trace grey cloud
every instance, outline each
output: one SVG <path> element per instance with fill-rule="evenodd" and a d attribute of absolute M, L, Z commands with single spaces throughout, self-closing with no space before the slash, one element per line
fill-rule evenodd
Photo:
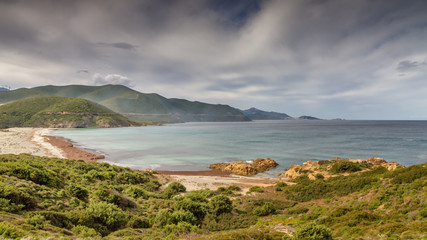
<path fill-rule="evenodd" d="M 421 62 L 405 60 L 400 62 L 399 62 L 397 67 L 396 69 L 400 72 L 405 72 L 417 70 L 420 66 L 427 65 L 427 63 L 425 62 Z"/>
<path fill-rule="evenodd" d="M 386 113 L 374 108 L 370 113 L 362 110 L 353 111 L 355 105 L 392 105 L 396 102 L 405 102 L 407 92 L 417 92 L 411 96 L 413 102 L 426 102 L 423 92 L 427 87 L 425 71 L 417 71 L 417 76 L 408 73 L 399 78 L 395 72 L 403 73 L 419 69 L 426 60 L 419 57 L 427 54 L 425 46 L 427 20 L 425 0 L 350 1 L 332 0 L 327 1 L 273 0 L 250 2 L 255 5 L 247 8 L 246 1 L 240 1 L 230 8 L 226 5 L 237 1 L 199 0 L 167 0 L 149 1 L 141 0 L 119 1 L 109 0 L 77 1 L 63 1 L 38 0 L 34 1 L 21 1 L 17 4 L 5 4 L 0 1 L 0 79 L 8 79 L 5 84 L 29 87 L 34 85 L 83 83 L 88 81 L 98 84 L 124 84 L 145 92 L 156 92 L 166 96 L 229 104 L 241 108 L 256 106 L 275 106 L 273 110 L 286 112 L 292 115 L 312 114 L 323 118 L 336 117 L 338 111 L 347 118 L 368 114 L 394 117 L 395 113 Z M 91 70 L 89 74 L 96 73 L 91 79 L 85 74 L 75 74 L 76 66 Z"/>
<path fill-rule="evenodd" d="M 130 50 L 136 50 L 137 46 L 129 43 L 124 42 L 110 43 L 106 43 L 100 42 L 96 44 L 102 46 L 117 48 L 119 49 Z"/>

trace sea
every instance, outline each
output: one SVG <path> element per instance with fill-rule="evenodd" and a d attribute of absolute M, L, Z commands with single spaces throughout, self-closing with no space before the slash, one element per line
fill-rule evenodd
<path fill-rule="evenodd" d="M 275 177 L 293 164 L 300 164 L 309 160 L 329 160 L 337 157 L 344 158 L 356 158 L 381 157 L 388 161 L 394 161 L 406 166 L 427 162 L 427 121 L 369 121 L 335 120 L 267 120 L 263 121 L 239 122 L 195 122 L 157 126 L 92 129 L 64 129 L 53 131 L 51 135 L 63 137 L 71 141 L 74 145 L 106 156 L 105 162 L 135 169 L 143 169 L 150 168 L 155 170 L 188 171 L 206 170 L 209 164 L 224 162 L 231 162 L 239 160 L 249 161 L 259 158 L 270 158 L 279 163 L 278 167 L 261 175 L 267 177 Z"/>

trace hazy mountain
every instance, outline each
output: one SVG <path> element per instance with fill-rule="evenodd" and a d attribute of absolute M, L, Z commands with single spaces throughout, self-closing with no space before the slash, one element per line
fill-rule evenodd
<path fill-rule="evenodd" d="M 289 118 L 290 118 L 290 116 L 284 113 L 272 112 L 267 112 L 253 107 L 251 108 L 246 110 L 242 110 L 240 111 L 252 120 L 283 120 Z"/>
<path fill-rule="evenodd" d="M 217 105 L 198 102 L 193 102 L 182 99 L 168 99 L 157 94 L 147 94 L 136 91 L 121 85 L 90 86 L 76 85 L 68 86 L 43 86 L 28 89 L 24 88 L 6 92 L 0 92 L 0 103 L 3 103 L 29 97 L 44 96 L 56 96 L 80 98 L 86 99 L 100 104 L 131 119 L 141 121 L 166 122 L 210 121 L 250 121 L 247 117 L 238 110 L 227 105 Z"/>
<path fill-rule="evenodd" d="M 104 106 L 84 99 L 60 97 L 39 97 L 22 99 L 0 106 L 0 128 L 21 127 L 42 127 L 65 128 L 104 127 L 138 126 L 141 124 L 129 120 L 123 116 L 112 111 Z"/>

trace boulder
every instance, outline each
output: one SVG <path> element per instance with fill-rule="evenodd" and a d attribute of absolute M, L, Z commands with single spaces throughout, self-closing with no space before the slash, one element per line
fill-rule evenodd
<path fill-rule="evenodd" d="M 241 160 L 231 163 L 222 163 L 210 164 L 209 168 L 231 173 L 233 174 L 245 176 L 251 176 L 256 174 L 273 168 L 277 166 L 278 164 L 273 160 L 268 158 L 266 159 L 262 159 L 260 158 L 255 160 L 254 159 L 253 163 L 249 163 Z"/>

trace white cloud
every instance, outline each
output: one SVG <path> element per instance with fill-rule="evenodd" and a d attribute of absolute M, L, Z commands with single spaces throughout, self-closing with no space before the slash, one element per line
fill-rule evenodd
<path fill-rule="evenodd" d="M 131 88 L 135 86 L 132 80 L 131 81 L 128 77 L 117 74 L 109 74 L 105 75 L 105 76 L 99 73 L 95 73 L 92 77 L 94 85 L 105 85 L 110 84 L 119 85 L 123 85 Z"/>

